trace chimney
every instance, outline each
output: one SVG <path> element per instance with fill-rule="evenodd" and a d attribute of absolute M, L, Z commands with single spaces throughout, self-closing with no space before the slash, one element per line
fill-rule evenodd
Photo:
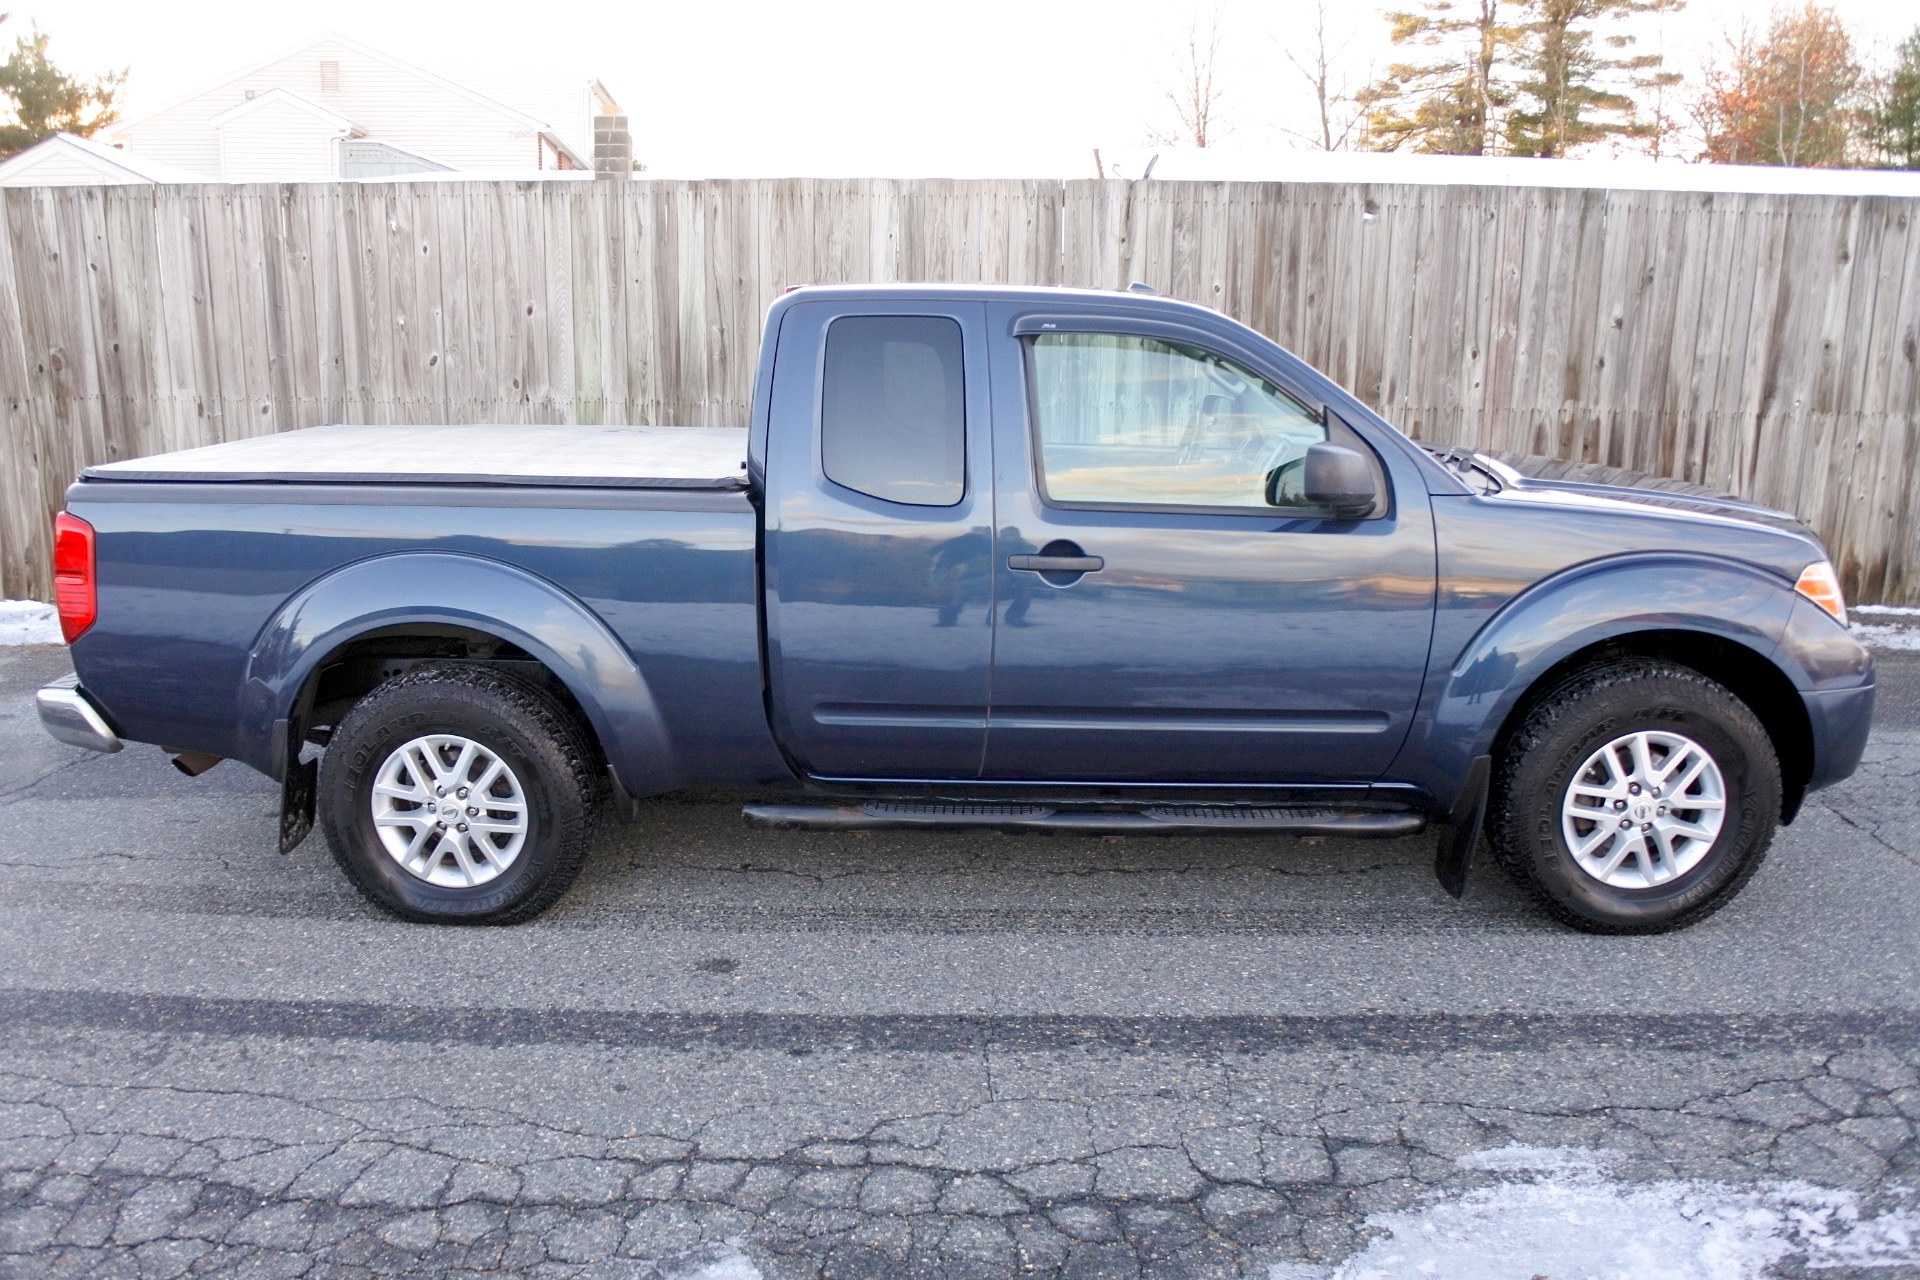
<path fill-rule="evenodd" d="M 592 120 L 593 166 L 596 179 L 631 179 L 634 171 L 632 142 L 628 118 L 604 86 L 596 80 L 590 86 L 590 92 L 599 110 Z"/>

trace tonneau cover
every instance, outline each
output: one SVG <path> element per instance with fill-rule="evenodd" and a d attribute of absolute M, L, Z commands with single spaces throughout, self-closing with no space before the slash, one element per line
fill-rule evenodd
<path fill-rule="evenodd" d="M 86 468 L 84 480 L 222 483 L 393 483 L 699 489 L 744 489 L 747 429 L 737 428 L 501 424 L 497 425 L 336 425 L 320 426 Z"/>

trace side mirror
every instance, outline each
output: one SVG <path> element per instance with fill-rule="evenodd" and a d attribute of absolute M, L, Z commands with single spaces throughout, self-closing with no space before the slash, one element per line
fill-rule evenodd
<path fill-rule="evenodd" d="M 1371 465 L 1357 450 L 1327 442 L 1310 445 L 1305 455 L 1274 469 L 1267 477 L 1267 502 L 1275 506 L 1302 506 L 1331 510 L 1337 517 L 1354 518 L 1367 514 L 1377 502 L 1378 494 Z"/>

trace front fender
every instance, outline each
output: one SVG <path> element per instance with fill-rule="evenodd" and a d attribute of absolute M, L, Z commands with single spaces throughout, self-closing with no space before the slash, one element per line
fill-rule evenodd
<path fill-rule="evenodd" d="M 275 730 L 291 718 L 301 690 L 323 660 L 343 645 L 374 630 L 410 624 L 441 624 L 478 630 L 518 646 L 545 665 L 572 694 L 587 715 L 622 789 L 637 796 L 678 786 L 678 771 L 663 718 L 641 671 L 620 641 L 585 605 L 550 582 L 512 566 L 478 556 L 433 552 L 406 552 L 355 562 L 314 582 L 288 600 L 265 625 L 252 646 L 242 698 L 242 737 L 249 761 L 277 778 L 284 776 L 287 750 Z"/>
<path fill-rule="evenodd" d="M 1651 552 L 1584 563 L 1537 582 L 1505 603 L 1448 665 L 1431 672 L 1421 712 L 1389 776 L 1422 786 L 1443 804 L 1455 795 L 1475 756 L 1490 753 L 1497 733 L 1526 691 L 1557 664 L 1588 647 L 1640 631 L 1690 631 L 1740 644 L 1775 662 L 1798 688 L 1807 688 L 1807 674 L 1779 656 L 1780 640 L 1797 599 L 1788 583 L 1756 567 L 1714 557 Z"/>

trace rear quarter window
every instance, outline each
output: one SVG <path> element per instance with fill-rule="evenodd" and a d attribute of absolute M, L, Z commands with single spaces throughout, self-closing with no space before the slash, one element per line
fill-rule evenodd
<path fill-rule="evenodd" d="M 855 317 L 836 318 L 828 329 L 824 363 L 821 418 L 822 467 L 835 484 L 887 501 L 918 506 L 952 506 L 965 494 L 965 425 L 961 327 L 944 317 Z"/>

